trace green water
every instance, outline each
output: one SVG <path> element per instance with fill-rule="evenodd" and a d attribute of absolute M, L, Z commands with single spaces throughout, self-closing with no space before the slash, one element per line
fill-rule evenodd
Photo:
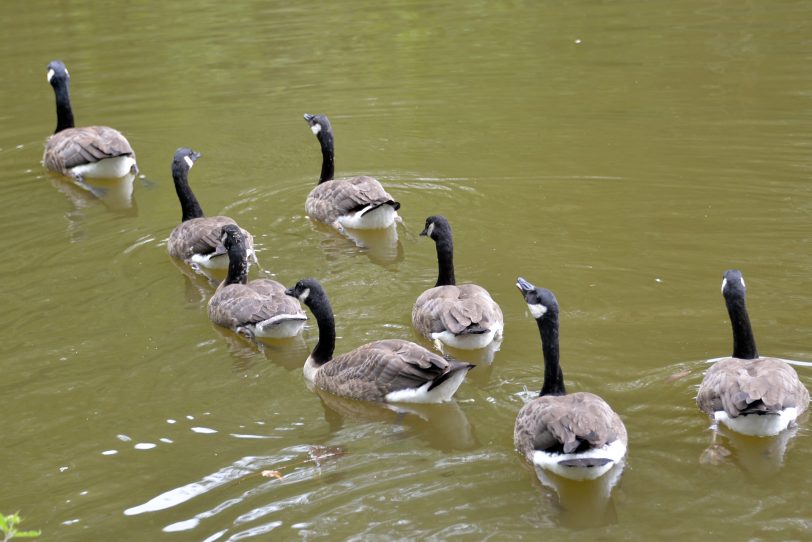
<path fill-rule="evenodd" d="M 809 2 L 425 2 L 421 1 L 124 3 L 4 1 L 0 5 L 0 104 L 0 191 L 4 248 L 1 265 L 0 512 L 21 511 L 27 528 L 42 529 L 44 540 L 434 539 L 668 540 L 800 540 L 812 537 L 812 446 L 807 420 L 787 444 L 721 439 L 732 454 L 722 466 L 701 465 L 698 459 L 710 440 L 709 423 L 692 402 L 706 359 L 730 353 L 730 330 L 719 289 L 724 268 L 742 268 L 759 349 L 765 355 L 812 361 L 812 184 L 812 28 Z M 322 279 L 336 312 L 339 353 L 379 337 L 417 339 L 410 326 L 411 305 L 436 277 L 434 246 L 417 236 L 427 215 L 442 213 L 454 226 L 457 278 L 489 288 L 505 314 L 505 339 L 492 364 L 479 364 L 449 405 L 428 406 L 406 414 L 315 394 L 303 382 L 301 367 L 317 336 L 312 320 L 302 339 L 261 349 L 210 324 L 204 309 L 214 286 L 172 263 L 164 242 L 181 215 L 170 177 L 171 155 L 181 145 L 202 152 L 190 180 L 207 214 L 229 214 L 254 235 L 264 273 L 288 285 L 307 275 Z M 610 499 L 576 485 L 557 492 L 542 485 L 511 447 L 514 415 L 542 382 L 538 331 L 513 283 L 518 275 L 555 291 L 562 308 L 562 365 L 569 390 L 598 392 L 622 415 L 629 432 L 629 461 Z M 107 124 L 123 130 L 136 150 L 143 177 L 100 202 L 40 166 L 43 141 L 56 125 L 52 93 L 44 68 L 55 57 L 67 62 L 77 124 Z M 303 201 L 319 176 L 319 148 L 302 117 L 304 112 L 329 114 L 336 133 L 337 175 L 373 174 L 402 204 L 403 227 L 395 244 L 376 238 L 366 250 L 306 220 Z M 260 477 L 262 470 L 279 470 L 282 479 Z M 803 382 L 812 385 L 810 369 L 798 368 Z"/>

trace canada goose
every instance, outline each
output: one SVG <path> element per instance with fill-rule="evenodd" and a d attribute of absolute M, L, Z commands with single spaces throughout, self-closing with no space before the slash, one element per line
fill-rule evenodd
<path fill-rule="evenodd" d="M 278 282 L 268 279 L 258 279 L 247 282 L 248 265 L 245 238 L 240 228 L 234 224 L 227 224 L 222 227 L 221 243 L 226 247 L 229 259 L 228 274 L 208 303 L 208 313 L 211 320 L 216 324 L 233 330 L 250 338 L 268 338 L 277 339 L 294 337 L 301 331 L 307 318 L 298 301 L 286 295 L 284 286 Z"/>
<path fill-rule="evenodd" d="M 572 480 L 589 480 L 598 478 L 622 460 L 627 451 L 627 431 L 621 419 L 602 398 L 589 392 L 566 393 L 563 376 L 559 362 L 559 307 L 553 292 L 543 288 L 537 288 L 522 278 L 517 278 L 517 286 L 537 323 L 541 337 L 545 369 L 543 385 L 539 396 L 522 407 L 517 416 L 514 429 L 514 446 L 532 464 Z"/>
<path fill-rule="evenodd" d="M 119 178 L 138 171 L 135 154 L 127 139 L 117 130 L 104 126 L 75 127 L 69 94 L 69 72 L 62 61 L 54 60 L 49 63 L 47 69 L 47 79 L 54 90 L 56 101 L 57 125 L 54 134 L 50 136 L 46 142 L 43 160 L 45 167 L 60 174 L 73 177 L 78 184 L 83 184 L 85 178 Z"/>
<path fill-rule="evenodd" d="M 197 199 L 188 183 L 188 173 L 201 154 L 188 148 L 179 148 L 174 155 L 172 165 L 172 174 L 176 191 L 182 210 L 182 221 L 170 234 L 167 245 L 170 256 L 186 261 L 194 265 L 210 269 L 228 269 L 229 259 L 221 238 L 221 230 L 224 225 L 237 223 L 231 218 L 224 216 L 205 217 Z M 246 243 L 246 248 L 249 258 L 256 262 L 251 233 L 242 230 Z"/>
<path fill-rule="evenodd" d="M 733 356 L 717 360 L 707 371 L 699 388 L 696 400 L 700 409 L 710 415 L 715 422 L 720 422 L 734 431 L 750 436 L 774 436 L 787 428 L 809 406 L 809 392 L 800 381 L 794 368 L 780 358 L 760 357 L 757 350 L 745 302 L 746 287 L 742 274 L 739 270 L 726 270 L 722 283 L 722 290 L 733 331 Z"/>
<path fill-rule="evenodd" d="M 456 285 L 453 261 L 453 247 L 451 227 L 447 220 L 441 215 L 427 217 L 424 230 L 419 235 L 429 237 L 435 241 L 439 271 L 435 287 L 428 289 L 417 298 L 412 311 L 412 325 L 423 336 L 434 341 L 438 349 L 442 350 L 440 343 L 460 349 L 477 349 L 486 347 L 494 341 L 501 340 L 504 323 L 502 312 L 499 306 L 485 289 L 475 284 Z"/>
<path fill-rule="evenodd" d="M 321 145 L 323 159 L 319 183 L 308 195 L 305 206 L 306 212 L 310 218 L 327 224 L 342 232 L 344 228 L 363 229 L 381 229 L 389 227 L 399 218 L 397 212 L 401 205 L 389 195 L 375 178 L 366 176 L 334 180 L 334 152 L 333 133 L 327 116 L 304 114 L 305 119 Z"/>
<path fill-rule="evenodd" d="M 318 325 L 319 340 L 304 365 L 304 377 L 317 387 L 328 392 L 354 399 L 385 402 L 435 403 L 449 401 L 473 365 L 440 356 L 412 342 L 396 339 L 379 340 L 361 346 L 347 353 L 333 357 L 336 336 L 333 311 L 323 287 L 314 279 L 303 279 L 287 290 L 286 294 L 297 298 L 311 309 Z"/>

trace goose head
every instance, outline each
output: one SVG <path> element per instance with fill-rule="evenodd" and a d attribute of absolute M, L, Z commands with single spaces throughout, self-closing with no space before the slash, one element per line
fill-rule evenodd
<path fill-rule="evenodd" d="M 296 298 L 301 302 L 310 307 L 315 297 L 320 297 L 323 292 L 323 290 L 319 282 L 315 279 L 310 278 L 299 280 L 293 287 L 286 289 L 285 294 Z"/>
<path fill-rule="evenodd" d="M 221 229 L 221 235 L 220 239 L 226 249 L 230 252 L 234 249 L 240 249 L 245 250 L 245 238 L 239 226 L 232 224 L 226 224 Z"/>
<path fill-rule="evenodd" d="M 67 83 L 70 77 L 67 69 L 64 63 L 59 60 L 52 60 L 47 67 L 47 80 L 53 87 L 60 83 Z"/>
<path fill-rule="evenodd" d="M 182 147 L 176 150 L 173 159 L 172 168 L 173 172 L 178 171 L 187 171 L 192 168 L 197 159 L 201 156 L 201 154 L 189 148 Z"/>
<path fill-rule="evenodd" d="M 743 297 L 746 289 L 745 283 L 741 271 L 737 269 L 732 269 L 724 272 L 721 291 L 725 298 L 734 297 Z"/>
<path fill-rule="evenodd" d="M 534 318 L 538 320 L 543 319 L 547 314 L 558 311 L 558 304 L 554 294 L 551 291 L 544 288 L 538 288 L 524 279 L 519 277 L 516 284 Z"/>
<path fill-rule="evenodd" d="M 451 232 L 451 228 L 449 223 L 446 218 L 440 215 L 434 215 L 428 217 L 425 222 L 425 226 L 423 230 L 420 234 L 420 236 L 426 236 L 436 241 L 436 240 L 442 236 L 450 236 Z"/>
<path fill-rule="evenodd" d="M 330 123 L 328 119 L 325 115 L 319 114 L 314 115 L 312 114 L 304 114 L 304 117 L 314 135 L 321 139 L 323 133 L 326 134 L 332 132 Z"/>

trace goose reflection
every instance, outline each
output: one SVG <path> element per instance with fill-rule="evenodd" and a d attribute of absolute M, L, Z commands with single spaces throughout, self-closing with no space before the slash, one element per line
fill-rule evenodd
<path fill-rule="evenodd" d="M 62 176 L 48 175 L 52 185 L 66 196 L 73 205 L 76 210 L 87 208 L 100 201 L 108 210 L 130 216 L 137 216 L 137 207 L 133 198 L 133 192 L 135 173 L 129 173 L 123 177 L 110 179 L 87 179 L 79 183 Z"/>
<path fill-rule="evenodd" d="M 397 224 L 384 229 L 370 230 L 344 229 L 344 236 L 338 236 L 332 228 L 319 223 L 312 223 L 312 228 L 321 235 L 320 245 L 323 251 L 330 257 L 335 258 L 348 253 L 363 254 L 373 263 L 384 267 L 402 261 L 404 257 L 404 250 L 398 234 Z"/>
<path fill-rule="evenodd" d="M 272 339 L 252 340 L 229 329 L 212 324 L 211 328 L 226 344 L 228 350 L 231 355 L 235 372 L 242 372 L 252 368 L 260 355 L 268 361 L 280 366 L 289 371 L 301 371 L 302 358 L 307 356 L 309 352 L 307 344 L 301 334 L 289 339 Z"/>
<path fill-rule="evenodd" d="M 559 511 L 558 519 L 561 525 L 573 529 L 583 529 L 599 527 L 614 524 L 618 521 L 616 509 L 612 493 L 620 478 L 625 465 L 625 460 L 615 465 L 604 475 L 594 480 L 576 481 L 564 478 L 539 467 L 532 467 L 539 482 L 545 487 L 553 491 L 552 497 Z"/>
<path fill-rule="evenodd" d="M 404 430 L 396 436 L 400 438 L 418 437 L 432 448 L 443 451 L 473 450 L 479 447 L 479 442 L 463 409 L 455 402 L 436 404 L 418 404 L 374 403 L 349 399 L 329 393 L 309 385 L 308 387 L 318 395 L 324 409 L 325 420 L 334 434 L 346 424 L 360 421 L 371 422 L 377 421 L 396 424 Z"/>
<path fill-rule="evenodd" d="M 730 430 L 719 428 L 714 431 L 711 444 L 700 456 L 700 463 L 715 466 L 731 463 L 737 465 L 744 471 L 752 476 L 759 477 L 771 476 L 782 468 L 789 443 L 798 432 L 798 426 L 793 426 L 773 437 L 756 437 L 744 435 Z"/>

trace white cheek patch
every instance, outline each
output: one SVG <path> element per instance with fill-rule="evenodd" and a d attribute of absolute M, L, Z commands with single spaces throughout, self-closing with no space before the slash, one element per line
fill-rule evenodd
<path fill-rule="evenodd" d="M 191 170 L 192 166 L 193 168 L 194 162 L 189 156 L 185 156 L 184 159 L 186 163 Z"/>
<path fill-rule="evenodd" d="M 299 301 L 303 303 L 304 303 L 308 297 L 310 293 L 310 289 L 306 288 L 298 297 Z"/>
<path fill-rule="evenodd" d="M 55 74 L 54 70 L 53 69 L 49 69 L 47 73 L 47 81 L 50 83 L 51 80 Z"/>
<path fill-rule="evenodd" d="M 725 288 L 727 284 L 727 279 L 725 278 L 723 278 L 721 289 L 722 293 L 724 293 Z"/>
<path fill-rule="evenodd" d="M 745 282 L 743 278 L 744 277 L 740 277 L 740 282 L 741 280 L 742 287 L 746 288 Z"/>
<path fill-rule="evenodd" d="M 435 227 L 435 223 L 431 223 L 427 229 L 426 231 L 426 235 L 430 237 L 431 237 Z"/>
<path fill-rule="evenodd" d="M 541 304 L 528 304 L 528 307 L 533 317 L 537 319 L 543 316 L 547 311 L 547 307 Z"/>
<path fill-rule="evenodd" d="M 311 130 L 314 135 L 318 135 L 322 129 L 322 126 L 318 123 L 316 123 L 310 126 Z"/>

